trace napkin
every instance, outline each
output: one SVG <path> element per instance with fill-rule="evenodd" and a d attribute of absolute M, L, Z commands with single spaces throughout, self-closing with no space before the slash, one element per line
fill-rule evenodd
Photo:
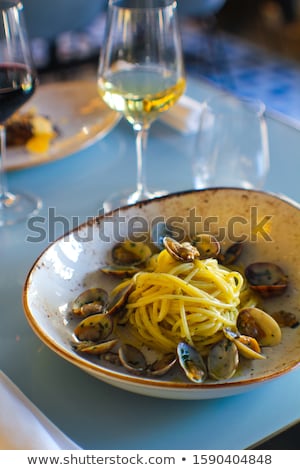
<path fill-rule="evenodd" d="M 73 450 L 80 448 L 58 429 L 20 390 L 1 370 L 0 373 L 0 449 L 5 450 Z"/>
<path fill-rule="evenodd" d="M 177 102 L 174 106 L 173 106 L 167 111 L 162 114 L 160 119 L 167 124 L 180 132 L 184 134 L 191 134 L 195 133 L 199 130 L 200 118 L 204 105 L 202 102 L 197 101 L 186 95 L 183 95 Z"/>

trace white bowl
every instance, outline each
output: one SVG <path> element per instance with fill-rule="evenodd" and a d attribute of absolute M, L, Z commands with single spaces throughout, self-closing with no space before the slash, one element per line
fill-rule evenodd
<path fill-rule="evenodd" d="M 299 305 L 300 283 L 300 215 L 299 206 L 294 202 L 266 193 L 240 189 L 220 188 L 175 194 L 123 208 L 108 215 L 95 218 L 54 242 L 41 254 L 30 271 L 24 286 L 24 310 L 29 323 L 34 331 L 46 345 L 62 357 L 97 378 L 120 388 L 150 396 L 179 399 L 202 399 L 223 397 L 247 391 L 294 369 L 300 363 L 300 328 L 283 327 L 281 344 L 265 349 L 266 360 L 247 361 L 233 378 L 219 382 L 209 381 L 199 385 L 177 377 L 179 372 L 169 372 L 166 376 L 155 378 L 134 375 L 117 366 L 108 365 L 98 360 L 80 355 L 73 350 L 71 345 L 74 322 L 70 313 L 70 304 L 80 292 L 91 286 L 99 285 L 110 291 L 115 282 L 98 270 L 107 263 L 112 249 L 118 237 L 127 237 L 134 228 L 143 231 L 160 217 L 167 221 L 172 221 L 186 232 L 191 228 L 198 232 L 209 231 L 217 234 L 224 244 L 244 236 L 246 241 L 241 260 L 244 265 L 257 261 L 269 261 L 280 265 L 289 278 L 289 288 L 282 296 L 264 301 L 264 308 L 271 313 L 282 309 L 294 313 L 300 319 Z"/>

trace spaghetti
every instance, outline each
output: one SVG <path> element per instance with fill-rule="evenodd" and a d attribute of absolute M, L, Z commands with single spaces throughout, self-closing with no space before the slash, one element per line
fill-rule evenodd
<path fill-rule="evenodd" d="M 200 351 L 205 354 L 210 346 L 220 340 L 223 335 L 222 331 L 224 327 L 235 328 L 242 297 L 247 305 L 254 305 L 256 300 L 246 293 L 243 276 L 237 271 L 233 271 L 219 264 L 217 260 L 212 258 L 183 263 L 176 260 L 164 249 L 159 255 L 155 255 L 150 264 L 151 270 L 138 272 L 132 280 L 123 281 L 114 291 L 121 289 L 130 282 L 134 282 L 134 288 L 128 299 L 126 310 L 122 323 L 126 323 L 137 340 L 150 347 L 163 352 L 174 352 L 179 341 L 185 341 L 193 345 Z"/>

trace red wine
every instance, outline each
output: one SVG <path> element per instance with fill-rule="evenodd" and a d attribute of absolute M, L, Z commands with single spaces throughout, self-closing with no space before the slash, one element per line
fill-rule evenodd
<path fill-rule="evenodd" d="M 0 122 L 4 122 L 8 118 L 30 98 L 34 92 L 36 85 L 36 77 L 30 69 L 26 68 L 26 66 L 21 64 L 8 64 L 0 64 Z"/>

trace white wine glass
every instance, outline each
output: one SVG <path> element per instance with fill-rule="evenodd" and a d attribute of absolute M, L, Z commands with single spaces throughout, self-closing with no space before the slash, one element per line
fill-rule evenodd
<path fill-rule="evenodd" d="M 41 203 L 39 199 L 33 196 L 21 193 L 14 193 L 9 191 L 7 187 L 7 176 L 5 170 L 6 138 L 5 125 L 5 121 L 26 102 L 30 99 L 34 92 L 37 84 L 37 77 L 33 63 L 26 29 L 24 21 L 23 5 L 21 1 L 7 0 L 0 0 L 0 226 L 12 225 L 27 218 L 39 210 Z"/>
<path fill-rule="evenodd" d="M 165 191 L 150 192 L 147 187 L 144 157 L 146 151 L 148 134 L 151 124 L 161 112 L 168 110 L 179 98 L 183 94 L 186 84 L 180 34 L 179 30 L 177 12 L 177 3 L 173 0 L 109 0 L 107 23 L 104 43 L 100 56 L 97 80 L 100 96 L 109 107 L 121 113 L 133 127 L 136 139 L 137 173 L 137 185 L 135 190 L 129 190 L 124 193 L 113 195 L 103 203 L 104 211 L 163 195 Z"/>

